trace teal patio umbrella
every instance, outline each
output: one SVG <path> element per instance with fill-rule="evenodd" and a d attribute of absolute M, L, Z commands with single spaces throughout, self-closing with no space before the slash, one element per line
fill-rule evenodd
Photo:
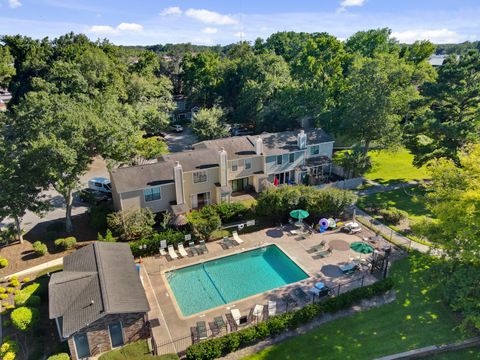
<path fill-rule="evenodd" d="M 373 253 L 374 250 L 372 246 L 363 242 L 353 242 L 350 246 L 351 249 L 357 252 L 364 254 L 368 254 Z"/>
<path fill-rule="evenodd" d="M 299 209 L 298 209 L 290 211 L 290 215 L 291 217 L 296 219 L 301 220 L 308 217 L 309 215 L 308 211 Z"/>

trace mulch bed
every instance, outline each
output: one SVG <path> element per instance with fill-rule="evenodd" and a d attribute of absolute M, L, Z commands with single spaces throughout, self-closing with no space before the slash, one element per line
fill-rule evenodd
<path fill-rule="evenodd" d="M 48 254 L 38 257 L 33 250 L 32 243 L 38 240 L 43 241 L 45 234 L 45 226 L 38 225 L 25 235 L 23 244 L 17 243 L 11 244 L 5 247 L 0 248 L 0 256 L 5 258 L 10 262 L 6 268 L 0 269 L 0 277 L 15 273 L 46 262 L 65 256 L 74 250 L 61 251 L 55 247 L 54 240 L 46 241 L 45 243 L 48 249 Z M 72 217 L 74 231 L 71 235 L 59 233 L 58 237 L 73 236 L 77 239 L 78 245 L 88 244 L 93 240 L 97 238 L 97 232 L 91 228 L 87 214 L 83 214 Z"/>

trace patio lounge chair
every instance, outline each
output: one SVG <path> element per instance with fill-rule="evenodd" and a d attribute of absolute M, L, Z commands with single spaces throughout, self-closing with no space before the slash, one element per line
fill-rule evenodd
<path fill-rule="evenodd" d="M 236 325 L 240 325 L 240 321 L 241 315 L 240 310 L 236 309 L 231 309 L 230 312 L 236 324 Z"/>
<path fill-rule="evenodd" d="M 332 249 L 330 248 L 325 249 L 327 250 L 317 252 L 316 254 L 315 252 L 315 257 L 323 258 L 328 256 L 332 253 Z"/>
<path fill-rule="evenodd" d="M 238 231 L 233 231 L 232 234 L 233 238 L 236 243 L 240 245 L 241 244 L 244 242 L 239 236 L 237 232 Z"/>
<path fill-rule="evenodd" d="M 276 315 L 276 302 L 274 301 L 268 301 L 268 316 L 270 317 Z"/>
<path fill-rule="evenodd" d="M 166 250 L 167 246 L 167 241 L 165 240 L 161 240 L 160 243 L 160 247 L 159 251 L 160 255 L 162 255 L 163 256 L 167 254 Z"/>
<path fill-rule="evenodd" d="M 178 251 L 182 257 L 187 257 L 188 255 L 188 254 L 185 249 L 182 243 L 180 243 L 179 245 L 178 243 L 177 249 L 178 247 Z"/>
<path fill-rule="evenodd" d="M 224 247 L 228 249 L 234 246 L 235 246 L 235 245 L 228 236 L 225 236 L 223 239 L 223 243 L 222 243 Z"/>
<path fill-rule="evenodd" d="M 204 240 L 200 240 L 199 243 L 199 249 L 200 249 L 202 253 L 208 253 L 208 249 L 206 245 Z"/>
<path fill-rule="evenodd" d="M 168 254 L 172 260 L 178 258 L 178 256 L 175 251 L 173 245 L 168 245 Z"/>
<path fill-rule="evenodd" d="M 311 246 L 311 250 L 313 250 L 315 252 L 322 250 L 325 246 L 326 245 L 326 241 L 324 240 L 322 240 L 319 244 L 312 247 Z"/>
<path fill-rule="evenodd" d="M 196 327 L 197 331 L 198 339 L 201 340 L 208 338 L 208 334 L 205 321 L 200 321 L 196 323 Z"/>
<path fill-rule="evenodd" d="M 298 287 L 293 290 L 293 295 L 298 299 L 301 301 L 305 302 L 309 302 L 310 298 L 309 296 L 302 288 Z"/>
<path fill-rule="evenodd" d="M 223 318 L 223 316 L 218 316 L 214 318 L 214 323 L 217 328 L 220 333 L 225 327 L 226 329 L 226 324 Z"/>
<path fill-rule="evenodd" d="M 189 249 L 191 252 L 193 256 L 198 255 L 198 251 L 193 241 L 190 241 L 189 244 Z"/>

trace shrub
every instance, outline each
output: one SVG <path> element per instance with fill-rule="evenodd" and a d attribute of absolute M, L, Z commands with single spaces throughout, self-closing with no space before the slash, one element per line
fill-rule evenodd
<path fill-rule="evenodd" d="M 6 292 L 6 289 L 2 287 L 0 287 L 0 294 L 2 294 Z"/>
<path fill-rule="evenodd" d="M 24 277 L 22 280 L 23 283 L 28 283 L 30 280 L 30 278 L 28 277 Z"/>
<path fill-rule="evenodd" d="M 11 316 L 11 320 L 13 325 L 17 330 L 24 331 L 28 331 L 32 329 L 38 321 L 40 316 L 39 310 L 36 308 L 24 307 L 20 307 L 12 311 Z"/>
<path fill-rule="evenodd" d="M 98 233 L 97 235 L 98 241 L 109 242 L 116 242 L 117 240 L 117 238 L 113 236 L 113 235 L 110 229 L 107 229 L 106 232 L 105 236 L 102 236 L 101 233 Z"/>
<path fill-rule="evenodd" d="M 71 236 L 73 237 L 62 238 L 56 239 L 54 243 L 57 248 L 61 248 L 65 250 L 73 249 L 76 245 L 77 241 L 75 237 Z"/>
<path fill-rule="evenodd" d="M 70 360 L 70 356 L 66 353 L 61 353 L 59 354 L 53 355 L 47 358 L 47 360 Z"/>
<path fill-rule="evenodd" d="M 394 207 L 389 207 L 391 208 L 383 209 L 379 210 L 378 213 L 382 217 L 385 222 L 390 224 L 397 225 L 403 220 L 404 220 L 408 217 L 408 213 L 402 210 L 398 209 Z"/>
<path fill-rule="evenodd" d="M 7 352 L 13 352 L 14 354 L 18 352 L 19 351 L 19 347 L 17 342 L 13 340 L 9 340 L 11 339 L 9 337 L 5 337 L 4 341 L 1 346 L 0 349 L 0 356 L 4 356 Z"/>
<path fill-rule="evenodd" d="M 14 288 L 10 287 L 11 288 L 7 288 L 7 292 L 10 294 L 14 292 Z"/>
<path fill-rule="evenodd" d="M 9 279 L 9 286 L 14 287 L 18 287 L 20 284 L 20 282 L 17 277 L 13 277 Z"/>
<path fill-rule="evenodd" d="M 0 295 L 0 299 L 2 299 L 3 300 L 8 298 L 8 294 L 3 293 L 1 294 Z"/>
<path fill-rule="evenodd" d="M 344 309 L 350 307 L 361 300 L 370 298 L 384 293 L 393 288 L 393 280 L 389 278 L 377 282 L 371 285 L 351 290 L 351 291 L 329 299 L 321 303 L 308 305 L 303 308 L 296 311 L 277 315 L 258 325 L 241 330 L 237 332 L 228 334 L 222 337 L 204 341 L 193 345 L 188 348 L 186 354 L 186 359 L 191 360 L 214 359 L 223 356 L 240 348 L 261 340 L 269 336 L 273 336 L 298 326 L 312 320 L 316 317 L 324 313 L 333 313 Z"/>
<path fill-rule="evenodd" d="M 21 290 L 19 294 L 14 297 L 14 302 L 17 307 L 26 305 L 29 301 L 30 297 L 37 293 L 40 287 L 40 283 L 34 283 L 32 284 L 27 286 Z M 38 300 L 33 300 L 34 302 Z"/>
<path fill-rule="evenodd" d="M 7 267 L 9 263 L 7 259 L 5 258 L 0 257 L 0 268 L 3 268 Z"/>
<path fill-rule="evenodd" d="M 109 228 L 124 241 L 131 241 L 150 237 L 153 232 L 153 226 L 155 223 L 155 216 L 149 208 L 143 208 L 139 209 L 128 209 L 107 215 L 107 223 Z"/>
<path fill-rule="evenodd" d="M 157 254 L 159 253 L 160 241 L 162 240 L 166 240 L 168 245 L 174 245 L 184 241 L 184 237 L 185 235 L 181 232 L 173 230 L 168 230 L 163 232 L 154 234 L 152 237 L 143 239 L 129 243 L 132 253 L 135 257 L 142 256 L 147 256 Z M 140 249 L 139 246 L 142 245 L 146 245 L 146 249 Z"/>
<path fill-rule="evenodd" d="M 226 223 L 232 221 L 239 220 L 249 212 L 249 209 L 243 203 L 237 202 L 231 203 L 221 203 L 216 205 L 215 209 L 221 219 L 222 223 Z"/>
<path fill-rule="evenodd" d="M 37 255 L 44 256 L 48 251 L 47 246 L 43 243 L 39 241 L 37 241 L 33 243 L 33 249 Z"/>
<path fill-rule="evenodd" d="M 188 214 L 187 217 L 188 222 L 196 233 L 202 238 L 206 240 L 210 240 L 211 236 L 214 231 L 219 229 L 221 225 L 221 220 L 218 214 L 214 205 L 209 205 L 204 207 L 200 210 L 195 210 Z"/>

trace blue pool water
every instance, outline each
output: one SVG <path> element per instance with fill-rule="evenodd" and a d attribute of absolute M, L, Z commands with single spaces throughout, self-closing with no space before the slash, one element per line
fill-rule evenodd
<path fill-rule="evenodd" d="M 309 276 L 275 245 L 270 245 L 265 247 L 218 259 L 168 272 L 165 274 L 183 315 L 187 316 L 279 287 L 305 279 Z"/>

